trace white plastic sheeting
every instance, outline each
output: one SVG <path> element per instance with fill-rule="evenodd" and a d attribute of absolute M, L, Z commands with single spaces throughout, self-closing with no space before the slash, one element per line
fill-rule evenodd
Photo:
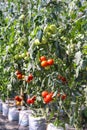
<path fill-rule="evenodd" d="M 68 124 L 65 124 L 65 130 L 77 130 Z"/>
<path fill-rule="evenodd" d="M 24 126 L 24 127 L 29 125 L 29 115 L 33 113 L 32 112 L 31 110 L 21 110 L 19 114 L 19 124 L 20 126 Z"/>
<path fill-rule="evenodd" d="M 46 121 L 44 117 L 34 117 L 31 115 L 29 115 L 29 130 L 46 130 Z"/>
<path fill-rule="evenodd" d="M 51 123 L 50 122 L 47 126 L 47 130 L 65 130 L 61 127 L 57 127 L 55 126 Z"/>
<path fill-rule="evenodd" d="M 11 121 L 18 121 L 19 119 L 19 110 L 18 112 L 17 108 L 13 107 L 11 108 L 9 108 L 8 116 L 8 120 Z"/>
<path fill-rule="evenodd" d="M 4 103 L 2 105 L 2 112 L 3 116 L 8 116 L 9 109 L 9 105 Z"/>

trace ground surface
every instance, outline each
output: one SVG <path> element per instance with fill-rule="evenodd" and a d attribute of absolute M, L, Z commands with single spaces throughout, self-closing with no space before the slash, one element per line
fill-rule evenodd
<path fill-rule="evenodd" d="M 26 127 L 19 126 L 17 121 L 9 122 L 7 118 L 5 117 L 0 113 L 0 130 L 30 130 L 28 129 L 30 128 Z"/>
<path fill-rule="evenodd" d="M 28 126 L 26 127 L 19 126 L 17 121 L 11 121 L 13 122 L 8 121 L 7 117 L 3 116 L 0 112 L 0 130 L 29 130 L 29 127 Z M 87 127 L 83 129 L 83 130 L 87 130 Z M 71 130 L 70 128 L 69 130 Z"/>

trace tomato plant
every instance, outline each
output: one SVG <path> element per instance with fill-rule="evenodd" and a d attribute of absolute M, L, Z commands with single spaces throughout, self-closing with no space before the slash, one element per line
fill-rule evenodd
<path fill-rule="evenodd" d="M 86 26 L 87 22 L 86 10 L 87 4 L 86 0 L 82 1 L 78 0 L 72 1 L 73 0 L 67 1 L 69 0 L 59 1 L 54 0 L 44 1 L 43 0 L 37 1 L 20 1 L 20 2 L 9 0 L 6 5 L 4 1 L 0 6 L 0 37 L 1 37 L 0 41 L 1 45 L 0 52 L 0 60 L 1 58 L 0 65 L 0 94 L 2 98 L 12 97 L 20 94 L 22 88 L 23 94 L 29 94 L 36 95 L 36 97 L 33 97 L 27 101 L 35 106 L 33 99 L 37 98 L 35 107 L 44 108 L 45 104 L 43 105 L 42 97 L 45 103 L 51 103 L 51 101 L 67 113 L 72 112 L 66 115 L 70 117 L 69 118 L 71 125 L 73 125 L 80 120 L 78 113 L 80 108 L 85 105 L 86 99 L 84 95 L 84 92 L 86 85 L 87 72 L 86 74 L 87 66 L 87 55 L 86 51 L 87 47 L 86 46 L 87 42 L 86 38 L 87 32 Z M 45 90 L 48 90 L 48 92 L 52 92 L 55 94 L 46 93 L 41 97 L 41 93 Z M 74 107 L 75 109 L 73 116 L 72 114 Z"/>

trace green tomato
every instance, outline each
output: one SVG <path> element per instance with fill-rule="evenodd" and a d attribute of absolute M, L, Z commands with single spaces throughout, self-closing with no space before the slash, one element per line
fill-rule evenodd
<path fill-rule="evenodd" d="M 25 16 L 23 13 L 19 18 L 19 20 L 24 20 Z"/>
<path fill-rule="evenodd" d="M 50 68 L 50 66 L 48 66 L 44 68 L 46 69 L 44 70 L 49 70 Z"/>
<path fill-rule="evenodd" d="M 29 58 L 26 56 L 25 55 L 24 60 L 27 60 Z"/>
<path fill-rule="evenodd" d="M 42 44 L 46 44 L 47 43 L 47 39 L 44 37 L 43 37 L 41 42 Z"/>
<path fill-rule="evenodd" d="M 55 34 L 57 32 L 57 28 L 55 24 L 50 24 L 52 25 L 47 25 L 44 29 L 44 30 L 45 33 L 50 32 L 48 33 Z"/>
<path fill-rule="evenodd" d="M 47 36 L 49 39 L 52 35 L 50 32 L 47 32 Z"/>
<path fill-rule="evenodd" d="M 51 26 L 49 27 L 51 32 L 53 33 L 53 34 L 57 32 L 57 28 L 55 24 L 51 24 L 53 25 L 49 25 Z"/>
<path fill-rule="evenodd" d="M 44 33 L 50 32 L 50 26 L 48 25 L 44 27 Z"/>
<path fill-rule="evenodd" d="M 25 53 L 22 53 L 21 56 L 23 59 L 25 57 Z"/>
<path fill-rule="evenodd" d="M 66 37 L 62 36 L 61 39 L 64 41 L 66 41 Z"/>
<path fill-rule="evenodd" d="M 13 57 L 17 60 L 20 58 L 18 57 L 20 56 L 16 55 Z"/>
<path fill-rule="evenodd" d="M 35 45 L 40 45 L 41 44 L 39 40 L 40 39 L 36 39 L 34 42 Z"/>

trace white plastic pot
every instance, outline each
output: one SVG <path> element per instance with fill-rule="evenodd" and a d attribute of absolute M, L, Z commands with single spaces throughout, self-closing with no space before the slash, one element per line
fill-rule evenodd
<path fill-rule="evenodd" d="M 54 126 L 52 123 L 49 123 L 47 126 L 47 130 L 64 130 L 64 128 L 59 126 L 59 127 Z"/>
<path fill-rule="evenodd" d="M 20 126 L 24 126 L 24 127 L 29 125 L 29 117 L 28 117 L 30 113 L 31 115 L 32 111 L 30 110 L 21 110 L 19 113 L 19 124 Z"/>
<path fill-rule="evenodd" d="M 2 112 L 3 116 L 8 116 L 9 109 L 9 105 L 4 103 L 2 105 Z"/>
<path fill-rule="evenodd" d="M 77 130 L 68 124 L 65 124 L 65 130 Z"/>
<path fill-rule="evenodd" d="M 31 115 L 29 115 L 29 130 L 46 130 L 46 121 L 44 117 L 34 117 Z"/>
<path fill-rule="evenodd" d="M 8 116 L 8 120 L 11 121 L 18 121 L 19 119 L 19 111 L 14 107 L 10 108 L 9 109 Z"/>

